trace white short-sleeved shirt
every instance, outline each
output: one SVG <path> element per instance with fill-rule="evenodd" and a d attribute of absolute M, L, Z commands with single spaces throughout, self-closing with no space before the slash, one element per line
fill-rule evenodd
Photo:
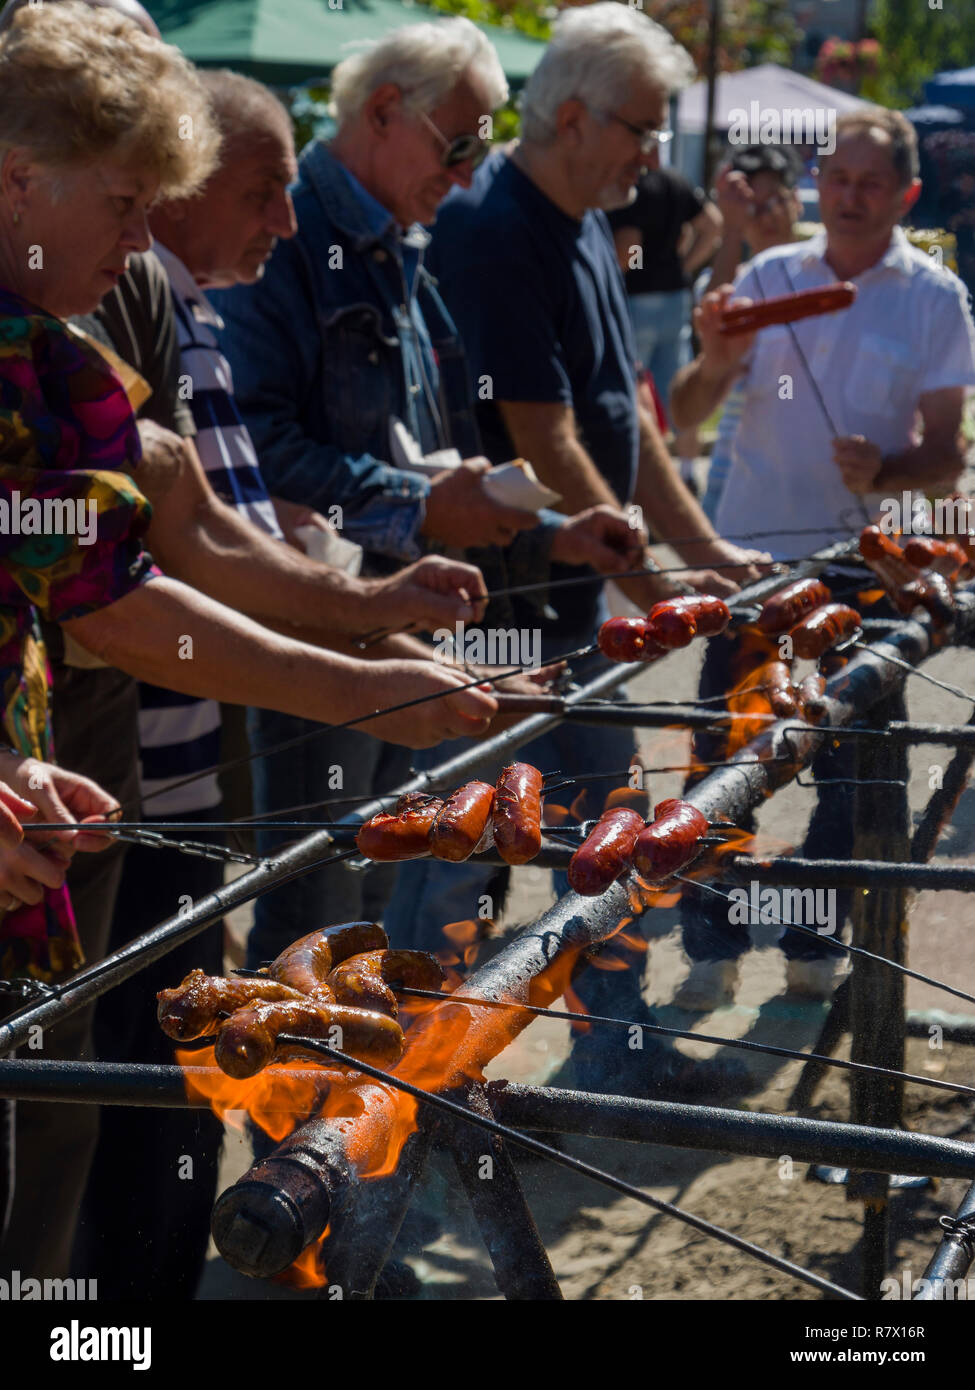
<path fill-rule="evenodd" d="M 859 294 L 850 309 L 796 323 L 792 327 L 839 436 L 863 435 L 888 456 L 916 443 L 917 409 L 921 395 L 947 387 L 975 387 L 975 331 L 964 285 L 955 275 L 912 246 L 898 227 L 883 258 L 854 280 Z M 857 532 L 864 523 L 864 509 L 874 519 L 882 497 L 880 493 L 859 499 L 846 488 L 832 458 L 832 431 L 786 326 L 773 326 L 760 331 L 740 381 L 745 387 L 744 408 L 734 437 L 732 466 L 716 517 L 717 532 L 730 537 L 782 527 L 781 533 L 756 542 L 779 558 L 803 555 Z M 824 261 L 825 233 L 805 242 L 772 248 L 749 263 L 736 281 L 736 293 L 757 301 L 836 282 L 836 275 Z M 785 534 L 820 527 L 815 534 Z"/>

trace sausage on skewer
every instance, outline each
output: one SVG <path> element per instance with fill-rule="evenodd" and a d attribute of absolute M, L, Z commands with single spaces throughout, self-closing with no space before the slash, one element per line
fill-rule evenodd
<path fill-rule="evenodd" d="M 634 867 L 645 878 L 652 882 L 666 879 L 686 866 L 697 854 L 700 841 L 709 829 L 707 817 L 690 803 L 672 797 L 656 805 L 654 821 L 641 832 L 636 841 L 633 856 Z"/>
<path fill-rule="evenodd" d="M 623 873 L 631 867 L 633 851 L 637 838 L 645 826 L 644 818 L 631 808 L 619 807 L 604 812 L 591 832 L 570 860 L 568 871 L 569 884 L 574 891 L 584 896 L 594 896 L 603 892 Z"/>
<path fill-rule="evenodd" d="M 792 631 L 793 648 L 797 656 L 804 659 L 817 659 L 835 646 L 853 636 L 860 630 L 861 616 L 856 610 L 841 604 L 830 604 L 816 610 Z"/>
<path fill-rule="evenodd" d="M 805 318 L 834 312 L 850 306 L 856 298 L 856 286 L 849 282 L 837 282 L 829 286 L 782 295 L 749 305 L 734 306 L 723 311 L 718 331 L 726 337 L 752 332 L 768 326 L 791 323 Z"/>
<path fill-rule="evenodd" d="M 509 865 L 520 865 L 528 862 L 538 854 L 541 846 L 541 791 L 543 778 L 540 771 L 527 763 L 516 762 L 504 768 L 497 781 L 493 818 L 494 843 L 502 859 Z"/>
<path fill-rule="evenodd" d="M 758 621 L 758 627 L 763 634 L 773 636 L 787 632 L 815 609 L 829 603 L 831 599 L 831 591 L 822 580 L 809 578 L 793 582 L 772 596 L 764 603 Z"/>

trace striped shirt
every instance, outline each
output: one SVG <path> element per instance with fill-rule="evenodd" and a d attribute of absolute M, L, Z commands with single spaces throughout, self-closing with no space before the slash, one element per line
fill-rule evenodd
<path fill-rule="evenodd" d="M 183 375 L 189 379 L 189 399 L 196 428 L 196 448 L 214 492 L 267 534 L 283 538 L 262 476 L 251 438 L 236 407 L 230 366 L 218 347 L 216 334 L 223 323 L 183 263 L 157 241 L 153 247 L 169 278 Z M 160 817 L 190 813 L 216 807 L 222 799 L 215 773 L 168 792 L 166 786 L 220 762 L 220 709 L 216 701 L 187 696 L 140 682 L 140 733 L 143 801 L 146 815 Z"/>

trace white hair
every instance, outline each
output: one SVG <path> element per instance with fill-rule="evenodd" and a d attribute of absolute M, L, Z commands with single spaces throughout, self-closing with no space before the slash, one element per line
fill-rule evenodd
<path fill-rule="evenodd" d="M 378 40 L 367 44 L 337 65 L 333 73 L 330 111 L 340 128 L 358 115 L 371 94 L 385 83 L 392 83 L 401 89 L 407 109 L 428 113 L 443 102 L 472 65 L 487 88 L 489 109 L 493 111 L 507 100 L 508 85 L 494 47 L 478 27 L 466 18 L 457 16 L 398 28 Z"/>
<path fill-rule="evenodd" d="M 638 10 L 615 0 L 601 0 L 597 3 L 563 11 L 555 21 L 551 41 L 526 85 L 521 102 L 523 136 L 528 142 L 547 143 L 554 139 L 555 115 L 561 103 L 574 98 L 598 108 L 609 102 L 619 103 L 631 96 L 633 87 L 642 83 L 657 87 L 669 94 L 691 82 L 696 74 L 692 58 L 663 27 Z"/>

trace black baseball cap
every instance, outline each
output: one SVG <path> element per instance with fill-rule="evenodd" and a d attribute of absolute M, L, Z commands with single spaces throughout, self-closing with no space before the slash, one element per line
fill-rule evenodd
<path fill-rule="evenodd" d="M 797 156 L 791 148 L 779 146 L 758 144 L 749 146 L 736 152 L 731 159 L 731 169 L 742 173 L 749 177 L 762 172 L 768 172 L 777 176 L 787 188 L 794 188 L 798 182 L 801 170 Z"/>

